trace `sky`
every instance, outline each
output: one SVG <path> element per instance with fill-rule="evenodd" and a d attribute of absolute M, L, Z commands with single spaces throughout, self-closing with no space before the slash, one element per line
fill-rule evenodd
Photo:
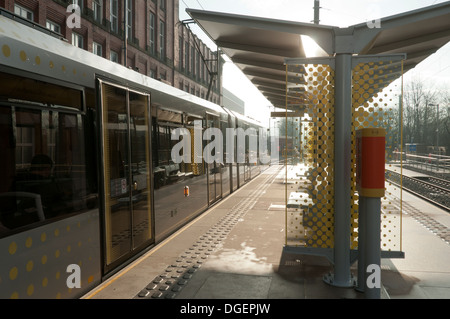
<path fill-rule="evenodd" d="M 314 14 L 313 10 L 314 0 L 189 0 L 180 0 L 180 20 L 191 19 L 185 11 L 187 7 L 197 9 L 261 17 L 308 23 L 312 22 Z M 345 27 L 374 20 L 375 19 L 394 15 L 450 1 L 436 0 L 320 0 L 320 24 L 341 27 Z M 246 108 L 246 114 L 265 123 L 269 116 L 269 109 L 270 103 L 233 63 L 226 59 L 223 74 L 223 86 L 245 102 Z M 405 83 L 413 79 L 419 79 L 429 85 L 442 90 L 450 89 L 450 44 L 447 44 L 407 73 L 404 78 Z M 216 45 L 206 36 L 200 28 L 190 25 L 196 35 L 213 50 L 217 49 Z"/>

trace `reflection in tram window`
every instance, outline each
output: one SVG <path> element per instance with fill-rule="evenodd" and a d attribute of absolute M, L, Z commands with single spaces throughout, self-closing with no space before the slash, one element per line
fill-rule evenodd
<path fill-rule="evenodd" d="M 152 139 L 153 147 L 153 160 L 155 223 L 155 233 L 157 242 L 181 226 L 187 221 L 203 211 L 207 206 L 208 193 L 207 176 L 203 163 L 194 163 L 193 157 L 195 156 L 193 145 L 194 136 L 193 121 L 187 116 L 159 109 L 157 113 L 158 117 L 153 120 L 154 126 Z M 191 161 L 188 163 L 183 162 L 179 163 L 174 163 L 171 159 L 171 149 L 180 141 L 171 139 L 171 134 L 173 130 L 181 127 L 185 127 L 190 131 L 191 143 L 192 147 L 191 152 Z M 186 186 L 189 187 L 189 196 L 185 196 L 184 190 Z"/>
<path fill-rule="evenodd" d="M 87 181 L 87 172 L 84 139 L 83 120 L 81 114 L 58 112 L 51 109 L 24 106 L 5 102 L 0 105 L 0 142 L 2 153 L 0 160 L 1 171 L 0 176 L 0 237 L 5 236 L 35 223 L 62 217 L 74 213 L 82 212 L 97 205 L 97 198 L 91 191 Z M 28 91 L 28 98 L 34 95 L 32 86 Z M 43 85 L 38 85 L 33 88 L 38 91 Z M 5 101 L 5 95 L 0 98 Z"/>

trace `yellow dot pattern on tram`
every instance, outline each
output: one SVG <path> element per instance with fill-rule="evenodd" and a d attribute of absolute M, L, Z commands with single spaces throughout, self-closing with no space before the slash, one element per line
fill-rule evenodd
<path fill-rule="evenodd" d="M 5 299 L 42 298 L 64 298 L 71 297 L 75 291 L 67 289 L 65 281 L 68 274 L 66 268 L 68 264 L 75 263 L 87 271 L 95 261 L 89 253 L 80 259 L 80 251 L 92 245 L 92 238 L 85 242 L 80 241 L 79 235 L 86 230 L 86 226 L 93 225 L 91 218 L 87 218 L 83 222 L 79 222 L 59 228 L 55 227 L 49 231 L 33 230 L 24 236 L 20 234 L 0 241 L 0 249 L 6 257 L 0 273 L 0 297 Z M 85 273 L 82 277 L 82 285 L 89 285 L 93 283 L 96 277 L 91 274 Z M 60 292 L 56 292 L 54 296 L 48 296 L 47 291 L 51 285 L 60 287 Z M 55 261 L 63 259 L 67 261 L 55 264 Z M 74 236 L 71 236 L 72 231 Z"/>
<path fill-rule="evenodd" d="M 3 262 L 0 274 L 0 298 L 6 299 L 39 298 L 46 294 L 51 287 L 60 287 L 60 291 L 49 297 L 54 298 L 64 298 L 73 296 L 74 292 L 66 287 L 65 280 L 66 274 L 66 263 L 56 262 L 55 260 L 66 260 L 68 264 L 74 262 L 84 266 L 83 270 L 91 269 L 97 269 L 98 258 L 94 258 L 91 254 L 96 251 L 87 247 L 93 247 L 93 242 L 97 243 L 97 239 L 89 238 L 87 242 L 80 242 L 79 232 L 86 232 L 87 228 L 97 231 L 99 227 L 95 227 L 91 217 L 86 217 L 85 221 L 79 222 L 71 228 L 67 226 L 63 228 L 56 228 L 47 227 L 45 231 L 34 229 L 22 236 L 21 233 L 0 240 L 0 249 L 7 258 Z M 86 71 L 74 69 L 68 70 L 66 65 L 62 64 L 48 56 L 35 55 L 26 49 L 19 49 L 7 43 L 1 44 L 0 59 L 4 64 L 13 66 L 17 64 L 22 66 L 28 64 L 31 71 L 42 74 L 61 72 L 70 77 L 86 77 Z M 82 278 L 82 285 L 91 284 L 100 277 L 98 272 L 93 275 L 83 271 Z M 81 250 L 85 262 L 79 260 L 72 261 L 71 256 L 80 256 Z M 19 34 L 13 32 L 15 37 L 20 38 Z M 6 31 L 0 28 L 0 34 Z M 32 257 L 22 258 L 26 255 Z M 75 234 L 68 235 L 71 231 Z M 44 47 L 48 46 L 43 42 Z M 33 254 L 29 254 L 32 250 Z"/>
<path fill-rule="evenodd" d="M 34 67 L 39 68 L 44 66 L 43 59 L 41 56 L 36 56 L 32 57 L 29 53 L 24 50 L 19 50 L 16 52 L 7 44 L 3 44 L 1 47 L 0 59 L 2 58 L 10 60 L 11 58 L 18 57 L 19 61 L 26 63 L 31 63 Z M 60 65 L 59 70 L 63 73 L 67 75 L 75 76 L 79 76 L 81 74 L 82 77 L 86 77 L 86 72 L 80 72 L 75 68 L 70 71 L 72 72 L 68 72 L 66 65 Z M 45 68 L 56 71 L 56 63 L 52 60 L 48 60 L 45 64 Z M 40 68 L 37 72 L 45 73 L 46 70 Z"/>

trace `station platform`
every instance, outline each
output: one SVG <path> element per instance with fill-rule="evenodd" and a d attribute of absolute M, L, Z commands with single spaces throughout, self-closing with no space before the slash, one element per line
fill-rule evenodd
<path fill-rule="evenodd" d="M 135 261 L 85 295 L 82 299 L 297 299 L 364 299 L 364 294 L 352 288 L 340 288 L 324 283 L 323 277 L 334 270 L 325 257 L 286 254 L 283 250 L 285 239 L 285 199 L 284 166 L 271 166 L 257 177 L 169 237 Z M 445 299 L 450 297 L 450 214 L 435 207 L 403 191 L 404 203 L 402 249 L 405 254 L 405 259 L 382 259 L 382 292 L 381 299 Z M 443 231 L 438 235 L 429 230 L 431 222 Z M 387 191 L 395 196 L 398 189 L 388 184 Z M 352 273 L 357 277 L 357 264 L 352 266 Z"/>

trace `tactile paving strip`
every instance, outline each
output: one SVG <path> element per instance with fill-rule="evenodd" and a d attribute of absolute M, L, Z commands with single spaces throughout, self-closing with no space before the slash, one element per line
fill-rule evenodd
<path fill-rule="evenodd" d="M 424 213 L 407 203 L 403 202 L 403 206 L 406 212 L 419 223 L 434 234 L 443 240 L 448 244 L 450 244 L 450 228 L 437 221 L 431 217 Z"/>
<path fill-rule="evenodd" d="M 219 249 L 222 242 L 227 236 L 239 221 L 256 203 L 259 197 L 263 195 L 265 190 L 277 176 L 269 173 L 265 180 L 248 196 L 232 207 L 228 213 L 223 217 L 211 228 L 205 233 L 190 247 L 181 254 L 172 264 L 168 266 L 164 272 L 157 276 L 143 289 L 133 299 L 143 299 L 162 298 L 171 299 L 175 298 L 177 293 L 181 291 L 188 283 L 195 273 L 215 250 Z"/>
<path fill-rule="evenodd" d="M 437 221 L 425 213 L 419 210 L 413 206 L 408 203 L 403 201 L 402 204 L 404 212 L 411 216 L 417 222 L 448 244 L 450 244 L 450 228 L 443 224 Z M 396 197 L 391 196 L 390 199 L 396 205 L 394 206 L 400 207 L 400 200 Z"/>

